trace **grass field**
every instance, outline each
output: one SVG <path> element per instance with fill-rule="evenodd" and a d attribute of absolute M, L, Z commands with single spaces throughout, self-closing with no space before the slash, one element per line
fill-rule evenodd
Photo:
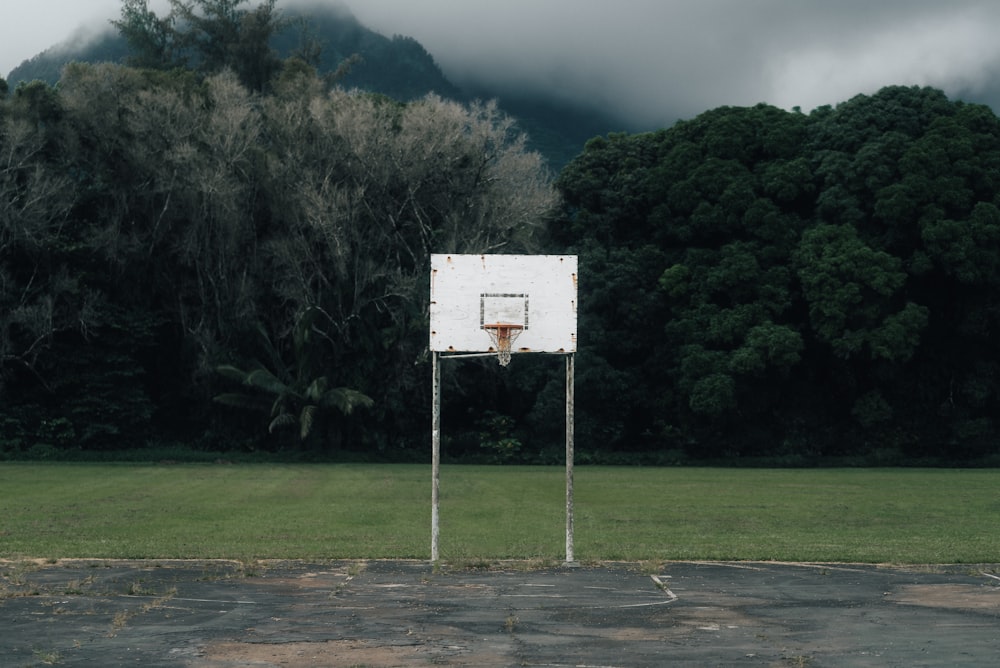
<path fill-rule="evenodd" d="M 4 463 L 0 465 L 0 558 L 228 558 L 239 559 L 430 558 L 430 466 L 423 465 L 141 465 Z M 935 469 L 823 469 L 793 470 L 578 467 L 575 474 L 575 555 L 578 561 L 723 559 L 897 563 L 998 563 L 1000 554 L 1000 471 Z M 446 561 L 517 559 L 561 560 L 564 555 L 565 523 L 564 470 L 558 467 L 443 466 L 441 474 L 441 558 Z"/>

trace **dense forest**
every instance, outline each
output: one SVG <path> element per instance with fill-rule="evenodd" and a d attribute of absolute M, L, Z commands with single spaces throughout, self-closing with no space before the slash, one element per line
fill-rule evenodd
<path fill-rule="evenodd" d="M 281 456 L 422 461 L 429 459 L 430 367 L 426 345 L 429 253 L 574 253 L 580 257 L 580 348 L 575 369 L 578 461 L 671 464 L 696 461 L 810 463 L 995 462 L 999 456 L 1000 353 L 991 343 L 1000 319 L 1000 121 L 989 108 L 951 100 L 933 88 L 894 87 L 805 113 L 766 106 L 715 109 L 657 132 L 595 136 L 555 178 L 511 118 L 493 104 L 453 102 L 433 95 L 406 101 L 343 87 L 302 54 L 282 57 L 267 44 L 280 23 L 272 2 L 247 10 L 239 1 L 200 0 L 201 14 L 170 24 L 135 0 L 125 0 L 120 28 L 132 46 L 135 64 L 70 64 L 57 83 L 20 82 L 0 100 L 0 458 L 114 456 L 124 452 L 276 453 Z M 562 460 L 563 396 L 561 369 L 545 356 L 518 355 L 506 370 L 482 359 L 445 365 L 444 456 L 459 461 L 554 463 Z"/>
<path fill-rule="evenodd" d="M 594 139 L 558 179 L 566 207 L 554 237 L 581 254 L 581 274 L 592 286 L 583 302 L 585 332 L 593 332 L 605 373 L 598 383 L 582 383 L 582 392 L 597 385 L 605 396 L 592 398 L 583 413 L 600 424 L 610 442 L 677 448 L 687 454 L 817 456 L 876 454 L 888 460 L 933 456 L 962 459 L 997 452 L 998 365 L 992 342 L 998 325 L 1000 125 L 990 108 L 949 101 L 939 90 L 889 88 L 805 115 L 767 107 L 715 109 L 660 133 Z"/>

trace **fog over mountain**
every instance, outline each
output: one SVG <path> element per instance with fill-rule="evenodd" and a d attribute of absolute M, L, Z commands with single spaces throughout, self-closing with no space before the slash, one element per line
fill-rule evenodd
<path fill-rule="evenodd" d="M 384 34 L 414 36 L 435 58 L 449 78 L 466 88 L 523 94 L 541 92 L 613 113 L 635 129 L 658 127 L 717 106 L 767 103 L 806 111 L 895 84 L 934 86 L 954 97 L 990 103 L 1000 102 L 1000 4 L 992 0 L 880 0 L 623 0 L 582 3 L 575 0 L 462 0 L 358 0 L 345 3 L 363 24 Z M 120 13 L 120 0 L 33 0 L 0 25 L 0 71 L 4 72 L 72 34 L 76 28 L 99 29 Z M 279 6 L 343 6 L 339 0 L 292 0 Z M 167 5 L 166 0 L 152 0 L 151 7 L 159 10 Z"/>
<path fill-rule="evenodd" d="M 488 82 L 492 87 L 547 90 L 572 99 L 615 110 L 640 126 L 658 126 L 720 105 L 750 105 L 760 102 L 809 110 L 894 84 L 931 85 L 953 96 L 996 99 L 1000 66 L 1000 3 L 985 0 L 958 0 L 946 3 L 929 0 L 750 0 L 623 0 L 616 2 L 579 3 L 572 0 L 509 0 L 503 3 L 438 0 L 365 0 L 352 9 L 361 21 L 380 32 L 403 32 L 420 40 L 459 85 L 470 81 Z"/>

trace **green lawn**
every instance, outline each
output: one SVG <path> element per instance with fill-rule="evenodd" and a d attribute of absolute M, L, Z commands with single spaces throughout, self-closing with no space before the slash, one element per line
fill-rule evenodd
<path fill-rule="evenodd" d="M 426 465 L 144 465 L 1 463 L 0 468 L 0 558 L 233 558 L 237 559 L 430 558 L 430 467 Z M 576 516 L 575 555 L 578 560 L 722 559 L 915 563 L 1000 563 L 1000 470 L 874 469 L 757 470 L 753 469 L 578 467 L 575 477 Z M 519 558 L 557 560 L 564 556 L 564 470 L 558 467 L 443 466 L 441 474 L 441 559 L 454 560 Z"/>

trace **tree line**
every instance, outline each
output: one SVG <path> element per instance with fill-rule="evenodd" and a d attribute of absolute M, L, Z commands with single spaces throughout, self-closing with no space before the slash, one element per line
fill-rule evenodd
<path fill-rule="evenodd" d="M 157 17 L 140 0 L 125 0 L 120 28 L 142 58 L 133 65 L 72 63 L 56 85 L 23 82 L 0 101 L 0 456 L 62 456 L 179 444 L 192 450 L 281 452 L 318 457 L 350 456 L 427 460 L 430 407 L 427 313 L 429 253 L 576 253 L 581 258 L 576 433 L 580 461 L 669 463 L 766 457 L 795 464 L 833 456 L 869 463 L 995 457 L 1000 360 L 990 341 L 1000 313 L 995 295 L 1000 259 L 1000 122 L 989 108 L 952 101 L 934 89 L 894 87 L 805 114 L 766 106 L 715 109 L 659 132 L 597 136 L 556 176 L 496 104 L 462 104 L 430 96 L 407 102 L 339 87 L 302 54 L 280 59 L 260 40 L 282 24 L 272 2 L 247 10 L 240 0 L 206 0 L 177 6 L 196 15 Z M 489 361 L 457 361 L 445 367 L 445 456 L 464 461 L 556 463 L 562 456 L 563 381 L 549 358 L 523 355 L 504 371 Z M 234 70 L 231 53 L 259 55 L 258 66 Z"/>

